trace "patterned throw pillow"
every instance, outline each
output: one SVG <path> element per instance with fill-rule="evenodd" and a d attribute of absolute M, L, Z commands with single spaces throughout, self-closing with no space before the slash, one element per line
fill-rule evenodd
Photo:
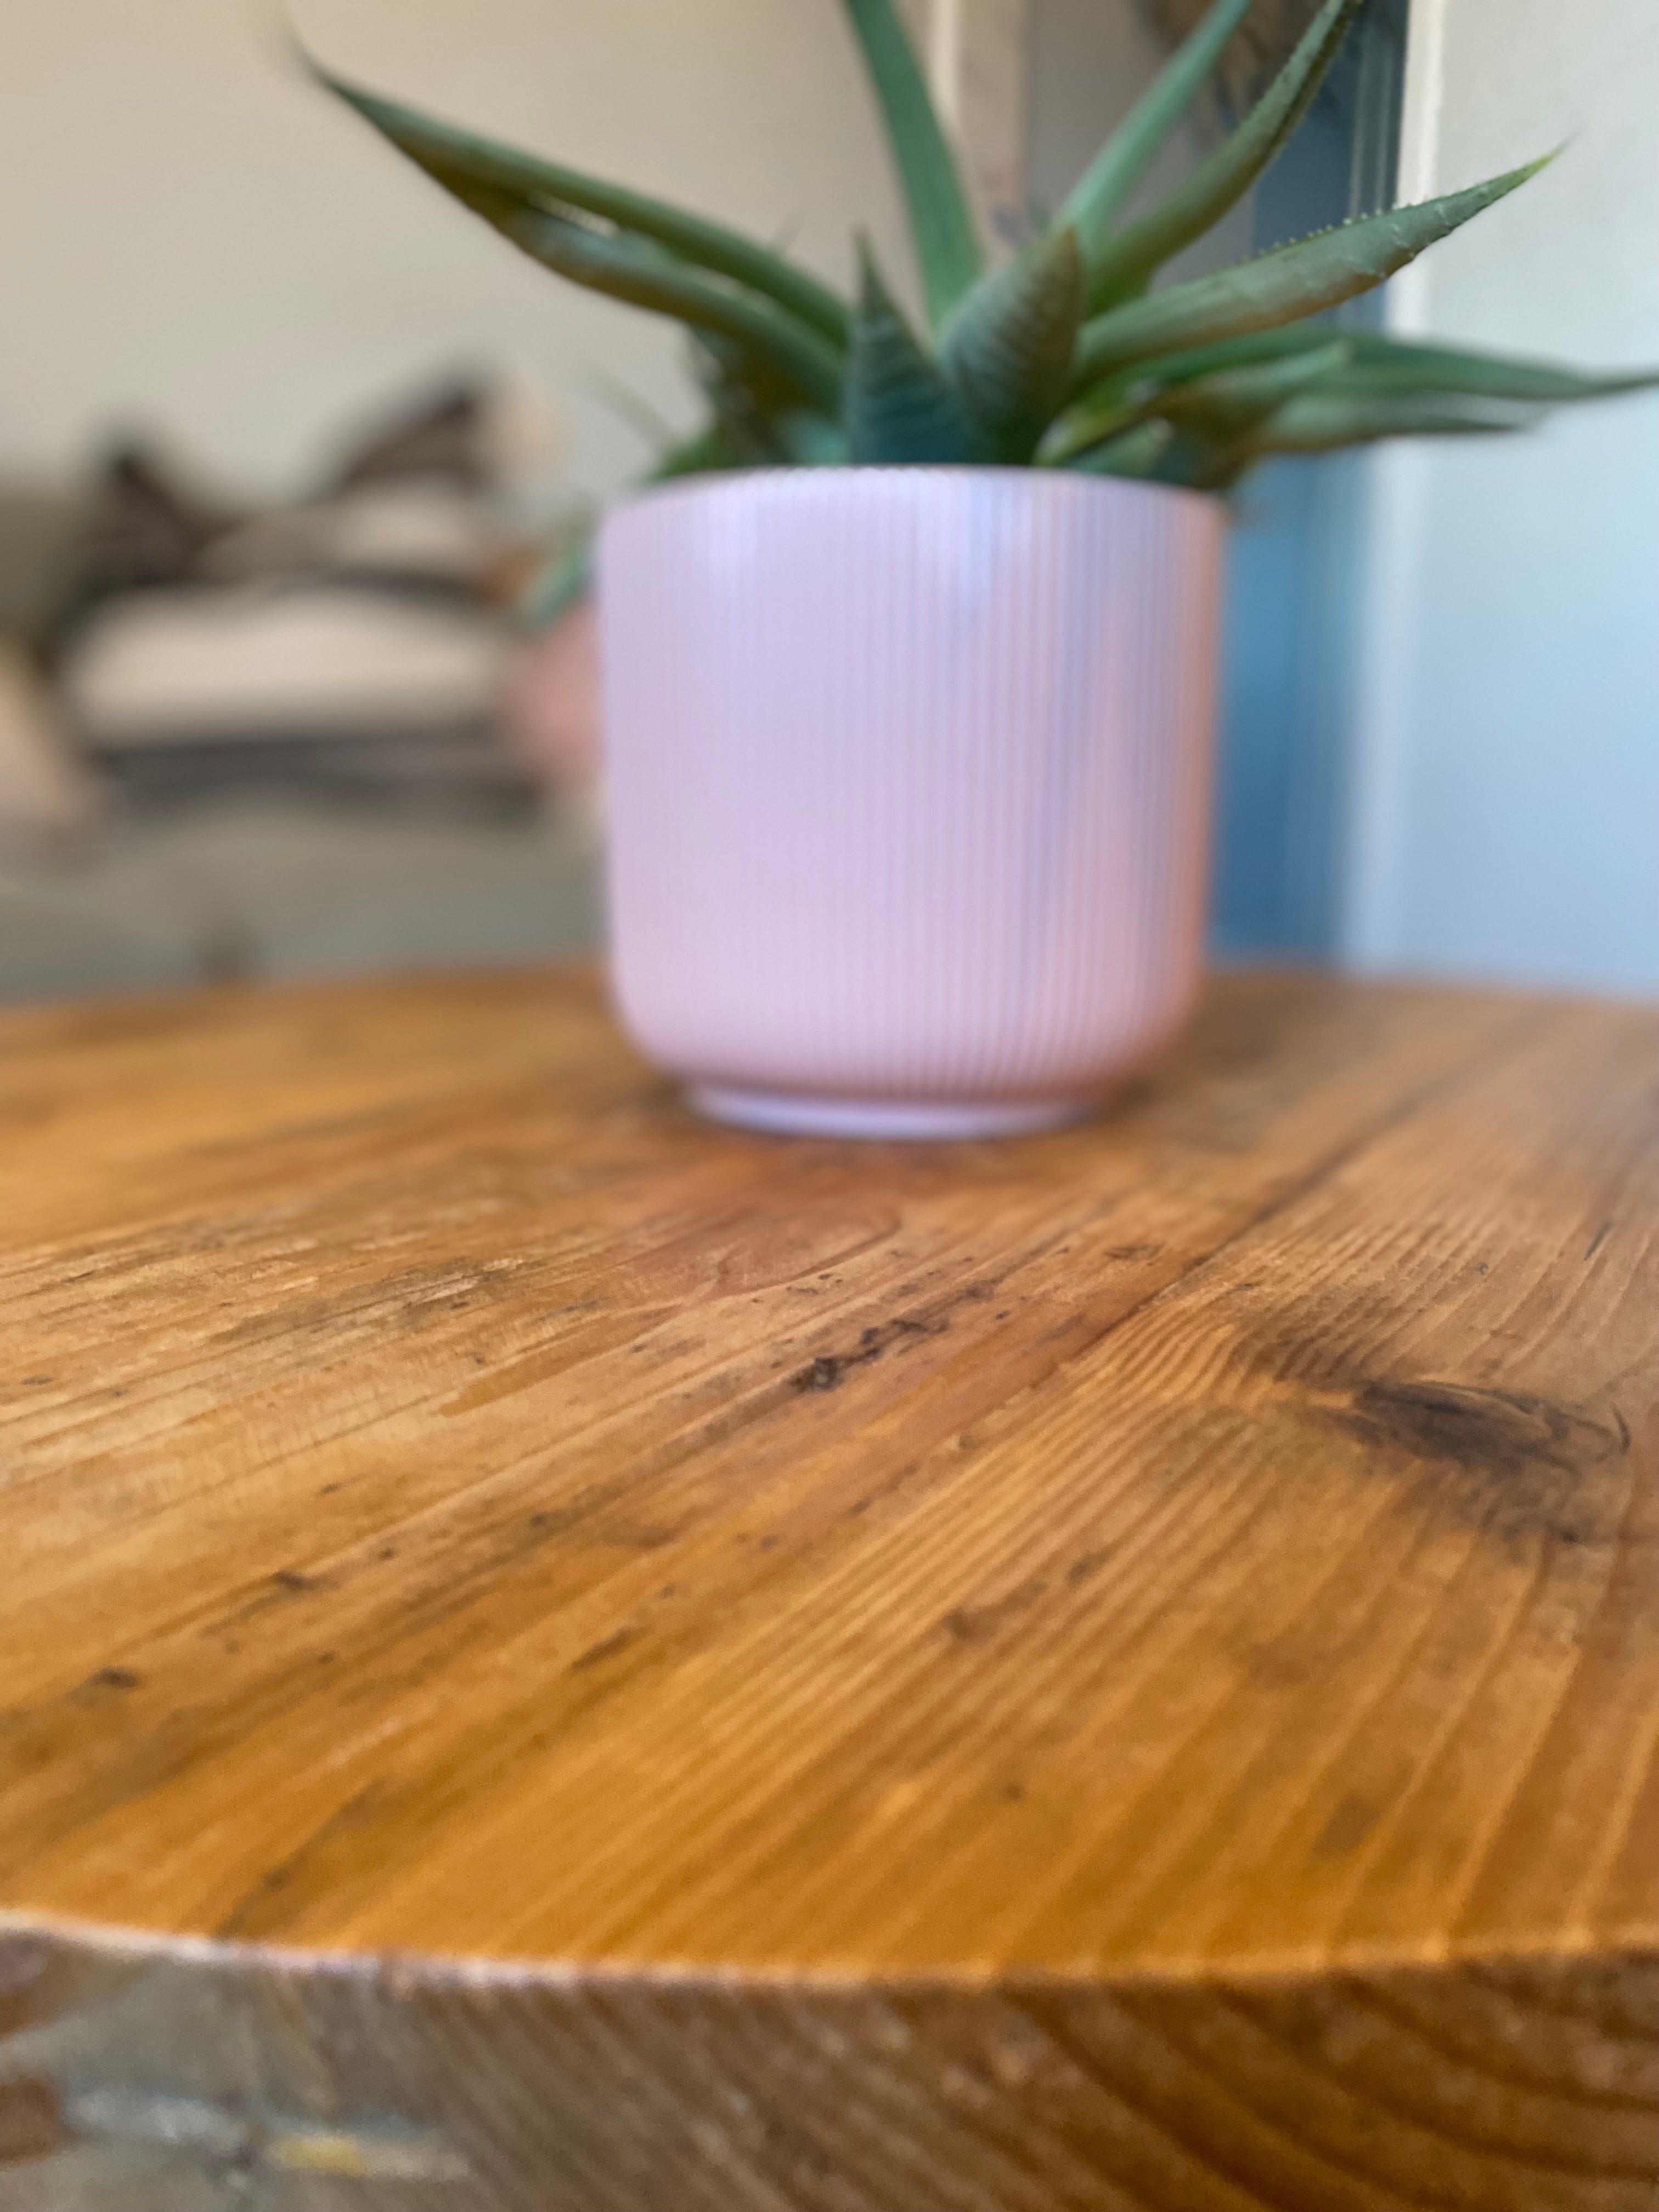
<path fill-rule="evenodd" d="M 128 447 L 105 465 L 71 581 L 47 637 L 47 659 L 86 754 L 128 799 L 153 804 L 262 789 L 424 810 L 518 812 L 534 804 L 534 787 L 499 742 L 499 711 L 514 646 L 502 609 L 523 558 L 517 537 L 502 520 L 487 394 L 469 386 L 446 392 L 352 452 L 313 495 L 281 508 L 241 513 L 200 497 L 156 454 Z"/>

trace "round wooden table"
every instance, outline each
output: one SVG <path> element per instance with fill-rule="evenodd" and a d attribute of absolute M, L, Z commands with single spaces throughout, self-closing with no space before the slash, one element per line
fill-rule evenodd
<path fill-rule="evenodd" d="M 0 2208 L 15 2212 L 1654 2212 L 1659 2172 L 1659 1025 L 1655 1012 L 1256 975 L 1218 982 L 1188 1041 L 1092 1127 L 1008 1144 L 912 1149 L 768 1140 L 697 1124 L 617 1041 L 586 976 L 532 975 L 213 995 L 12 1013 L 0 1021 Z"/>

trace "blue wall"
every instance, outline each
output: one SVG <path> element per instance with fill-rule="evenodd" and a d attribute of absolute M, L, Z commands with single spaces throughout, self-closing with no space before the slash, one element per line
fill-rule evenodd
<path fill-rule="evenodd" d="M 1320 959 L 1335 951 L 1340 925 L 1348 745 L 1355 706 L 1366 457 L 1346 454 L 1320 460 L 1283 459 L 1255 471 L 1237 496 L 1224 643 L 1212 942 L 1218 953 Z M 1303 125 L 1255 193 L 1254 234 L 1258 250 L 1389 203 L 1392 196 L 1404 46 L 1404 0 L 1374 0 Z M 1376 301 L 1364 299 L 1342 313 L 1346 322 L 1375 320 Z"/>

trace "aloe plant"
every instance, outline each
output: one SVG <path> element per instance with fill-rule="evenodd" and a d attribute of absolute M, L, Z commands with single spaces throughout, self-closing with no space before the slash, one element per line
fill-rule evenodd
<path fill-rule="evenodd" d="M 1127 213 L 1155 158 L 1220 61 L 1251 0 L 1217 0 L 1091 165 L 1051 224 L 1002 265 L 988 268 L 955 158 L 892 0 L 842 0 L 878 103 L 907 210 L 926 311 L 925 327 L 909 318 L 864 239 L 855 296 L 845 298 L 783 254 L 721 224 L 561 164 L 507 149 L 319 71 L 324 82 L 416 165 L 520 249 L 568 279 L 686 325 L 711 409 L 708 427 L 661 459 L 657 475 L 776 465 L 1054 466 L 1224 493 L 1267 455 L 1316 452 L 1396 435 L 1492 434 L 1527 428 L 1551 406 L 1651 385 L 1659 374 L 1600 375 L 1478 351 L 1410 343 L 1312 319 L 1373 288 L 1537 173 L 1536 161 L 1465 190 L 1357 219 L 1199 277 L 1153 289 L 1162 266 L 1218 222 L 1278 154 L 1313 99 L 1364 0 L 1325 0 L 1279 74 L 1230 135 L 1175 188 L 1142 213 Z M 538 595 L 544 615 L 580 584 L 580 560 L 568 561 Z"/>

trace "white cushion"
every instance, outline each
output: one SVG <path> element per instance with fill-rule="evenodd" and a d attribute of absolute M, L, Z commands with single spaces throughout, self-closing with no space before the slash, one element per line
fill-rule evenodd
<path fill-rule="evenodd" d="M 101 747 L 301 733 L 446 726 L 492 717 L 512 648 L 501 627 L 479 611 L 310 582 L 284 582 L 136 594 L 112 603 L 91 618 L 62 666 L 62 683 L 72 717 L 86 738 Z"/>

